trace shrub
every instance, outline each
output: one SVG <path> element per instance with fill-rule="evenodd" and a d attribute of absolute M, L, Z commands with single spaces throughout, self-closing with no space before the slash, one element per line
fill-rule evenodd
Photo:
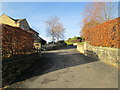
<path fill-rule="evenodd" d="M 100 46 L 109 47 L 113 47 L 120 48 L 120 40 L 119 36 L 120 32 L 118 27 L 120 26 L 120 22 L 119 24 L 118 22 L 120 18 L 120 17 L 115 19 L 114 19 L 101 24 L 89 29 L 85 30 L 84 35 L 85 35 L 85 39 L 87 42 L 88 40 L 90 44 L 94 46 Z"/>
<path fill-rule="evenodd" d="M 2 53 L 4 57 L 5 55 L 14 51 L 15 52 L 25 53 L 28 52 L 32 52 L 34 46 L 33 45 L 34 42 L 33 35 L 30 34 L 32 33 L 28 33 L 28 32 L 21 29 L 21 28 L 9 26 L 9 25 L 2 24 L 1 26 L 0 24 L 0 29 L 1 31 L 0 32 L 2 32 Z"/>

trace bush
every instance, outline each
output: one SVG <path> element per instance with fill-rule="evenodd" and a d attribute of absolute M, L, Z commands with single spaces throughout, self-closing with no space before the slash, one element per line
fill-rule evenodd
<path fill-rule="evenodd" d="M 87 42 L 88 40 L 90 44 L 94 46 L 100 46 L 109 47 L 113 47 L 120 48 L 120 40 L 119 36 L 120 32 L 118 27 L 120 26 L 120 22 L 119 24 L 118 21 L 120 18 L 120 17 L 115 19 L 114 19 L 106 22 L 102 24 L 96 26 L 92 28 L 85 30 L 84 35 L 85 35 L 85 39 Z"/>
<path fill-rule="evenodd" d="M 0 29 L 1 31 L 0 32 L 2 32 L 2 37 L 3 35 L 2 40 L 2 52 L 3 56 L 7 56 L 5 55 L 9 53 L 10 54 L 11 54 L 11 52 L 15 51 L 13 52 L 18 52 L 22 53 L 20 52 L 24 53 L 28 52 L 32 52 L 34 47 L 33 45 L 34 41 L 33 36 L 32 34 L 27 32 L 27 31 L 20 29 L 22 28 L 14 27 L 7 25 L 2 24 L 1 26 L 0 24 Z"/>

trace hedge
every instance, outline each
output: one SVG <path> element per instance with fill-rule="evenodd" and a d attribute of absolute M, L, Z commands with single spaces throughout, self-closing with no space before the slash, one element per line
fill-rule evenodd
<path fill-rule="evenodd" d="M 101 24 L 89 29 L 85 30 L 84 34 L 85 40 L 89 42 L 91 45 L 96 46 L 111 47 L 120 48 L 120 39 L 119 34 L 120 36 L 120 29 L 119 31 L 120 22 L 119 24 L 120 17 L 112 20 L 110 20 L 106 22 Z"/>
<path fill-rule="evenodd" d="M 4 58 L 6 55 L 11 53 L 22 54 L 29 52 L 32 52 L 34 45 L 33 47 L 34 39 L 32 34 L 27 32 L 27 31 L 21 29 L 21 28 L 9 26 L 10 25 L 1 24 L 0 27 L 0 32 L 2 33 L 2 37 L 0 37 L 2 40 L 2 53 Z"/>

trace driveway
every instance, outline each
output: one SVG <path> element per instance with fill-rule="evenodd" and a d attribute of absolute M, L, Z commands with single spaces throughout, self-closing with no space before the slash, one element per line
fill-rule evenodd
<path fill-rule="evenodd" d="M 100 61 L 95 60 L 85 56 L 77 51 L 76 48 L 72 47 L 66 47 L 68 48 L 58 50 L 48 51 L 44 51 L 42 54 L 42 58 L 35 63 L 37 64 L 33 64 L 33 66 L 23 77 L 23 78 L 25 77 L 26 78 L 21 81 L 13 84 L 9 87 L 29 88 L 118 88 L 118 69 L 112 66 L 106 64 Z"/>

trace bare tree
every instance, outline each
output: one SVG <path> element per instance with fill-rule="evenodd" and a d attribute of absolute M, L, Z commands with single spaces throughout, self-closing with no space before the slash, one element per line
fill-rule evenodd
<path fill-rule="evenodd" d="M 63 27 L 63 23 L 59 22 L 59 20 L 60 18 L 56 16 L 52 17 L 46 21 L 47 27 L 48 27 L 47 30 L 47 34 L 50 36 L 52 36 L 52 41 L 55 42 L 56 38 L 58 41 L 61 37 L 61 39 L 64 38 L 64 34 L 65 28 Z"/>
<path fill-rule="evenodd" d="M 105 2 L 107 3 L 103 2 L 101 3 L 100 3 L 102 7 L 101 16 L 102 19 L 103 17 L 103 22 L 106 21 L 110 20 L 114 18 L 115 13 L 117 13 L 118 9 L 117 10 L 118 6 L 117 8 L 117 3 L 113 2 Z"/>
<path fill-rule="evenodd" d="M 55 36 L 57 40 L 58 42 L 60 38 L 63 39 L 64 37 L 65 28 L 63 28 L 63 24 L 62 23 L 58 23 L 58 25 L 56 27 L 56 32 Z"/>
<path fill-rule="evenodd" d="M 116 8 L 117 3 L 109 2 L 95 2 L 93 3 L 88 3 L 85 7 L 83 13 L 83 22 L 82 31 L 80 32 L 83 36 L 85 35 L 83 35 L 86 29 L 93 27 L 106 21 L 110 20 L 114 18 L 114 15 L 117 11 L 117 6 Z"/>
<path fill-rule="evenodd" d="M 94 20 L 100 22 L 98 23 L 102 23 L 106 21 L 111 20 L 114 16 L 114 14 L 118 11 L 116 5 L 116 3 L 112 2 L 96 2 L 92 3 L 88 3 L 85 7 L 84 11 L 83 12 L 83 22 L 89 22 L 90 20 Z"/>

